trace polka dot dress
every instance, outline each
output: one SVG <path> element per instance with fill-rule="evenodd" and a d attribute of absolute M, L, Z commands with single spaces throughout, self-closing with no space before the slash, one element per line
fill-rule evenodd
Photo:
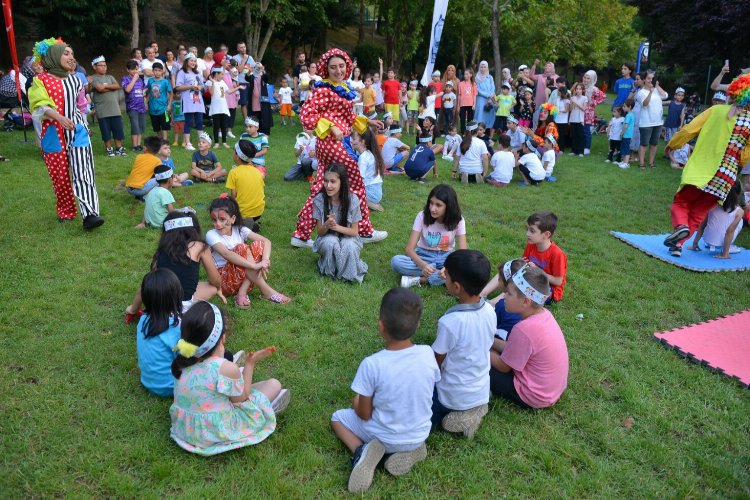
<path fill-rule="evenodd" d="M 358 224 L 359 235 L 366 237 L 372 235 L 373 229 L 370 221 L 365 188 L 357 163 L 346 151 L 341 141 L 336 141 L 330 133 L 325 139 L 316 141 L 316 154 L 319 160 L 317 175 L 311 186 L 311 195 L 298 214 L 298 219 L 294 237 L 307 241 L 315 227 L 315 221 L 312 216 L 313 198 L 322 190 L 324 173 L 327 166 L 333 163 L 338 163 L 345 166 L 348 177 L 350 191 L 359 197 L 362 217 Z M 327 119 L 340 129 L 345 136 L 349 136 L 355 117 L 352 102 L 341 97 L 332 90 L 324 87 L 318 87 L 312 92 L 312 96 L 307 99 L 300 113 L 300 119 L 305 129 L 315 129 L 321 117 Z"/>

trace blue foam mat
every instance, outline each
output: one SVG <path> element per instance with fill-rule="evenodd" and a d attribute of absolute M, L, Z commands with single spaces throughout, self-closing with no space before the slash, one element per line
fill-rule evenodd
<path fill-rule="evenodd" d="M 633 234 L 611 231 L 610 234 L 624 242 L 649 255 L 663 261 L 691 271 L 700 272 L 741 271 L 750 270 L 750 251 L 743 248 L 738 254 L 732 254 L 730 259 L 718 259 L 711 253 L 706 250 L 698 251 L 692 251 L 687 249 L 692 243 L 692 239 L 685 243 L 681 257 L 670 256 L 668 249 L 663 243 L 668 234 L 646 235 Z"/>

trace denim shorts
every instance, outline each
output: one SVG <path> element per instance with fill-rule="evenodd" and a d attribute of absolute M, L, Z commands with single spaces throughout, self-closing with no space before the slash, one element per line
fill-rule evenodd
<path fill-rule="evenodd" d="M 658 124 L 657 126 L 647 127 L 639 127 L 640 139 L 640 146 L 644 146 L 644 147 L 649 145 L 654 146 L 658 145 L 662 126 Z"/>
<path fill-rule="evenodd" d="M 631 155 L 630 154 L 630 146 L 631 138 L 622 138 L 620 146 L 620 152 L 621 156 Z"/>

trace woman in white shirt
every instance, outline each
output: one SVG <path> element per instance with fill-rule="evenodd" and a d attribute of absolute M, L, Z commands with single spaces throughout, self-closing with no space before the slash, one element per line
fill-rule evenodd
<path fill-rule="evenodd" d="M 663 120 L 663 99 L 667 99 L 668 95 L 659 85 L 658 81 L 654 79 L 654 74 L 650 73 L 642 73 L 643 87 L 636 95 L 636 100 L 642 107 L 638 124 L 640 136 L 639 159 L 639 164 L 640 168 L 646 168 L 644 163 L 646 147 L 649 146 L 649 167 L 653 168 Z"/>
<path fill-rule="evenodd" d="M 462 142 L 457 151 L 453 167 L 452 178 L 456 179 L 456 174 L 460 171 L 462 183 L 475 183 L 479 184 L 483 183 L 488 171 L 488 162 L 489 154 L 485 142 L 476 137 L 479 124 L 475 121 L 471 121 L 466 126 L 466 130 Z"/>

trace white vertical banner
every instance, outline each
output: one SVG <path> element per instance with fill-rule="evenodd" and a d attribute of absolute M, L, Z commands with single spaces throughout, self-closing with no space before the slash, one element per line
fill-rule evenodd
<path fill-rule="evenodd" d="M 428 47 L 428 55 L 423 76 L 420 83 L 425 86 L 431 81 L 431 76 L 433 72 L 446 15 L 448 3 L 449 0 L 435 0 L 430 35 L 430 43 Z"/>

